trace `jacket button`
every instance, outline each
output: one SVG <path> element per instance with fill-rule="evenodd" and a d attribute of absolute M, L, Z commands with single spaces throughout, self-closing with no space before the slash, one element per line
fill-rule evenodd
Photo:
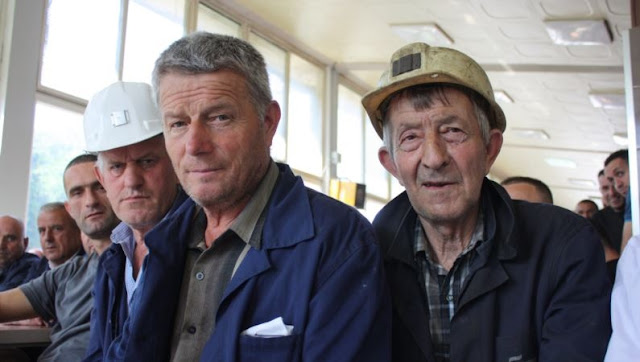
<path fill-rule="evenodd" d="M 204 273 L 200 272 L 196 273 L 196 279 L 199 280 L 203 280 L 204 278 Z"/>
<path fill-rule="evenodd" d="M 194 334 L 195 334 L 196 330 L 196 327 L 194 326 L 189 326 L 187 330 L 189 332 L 187 333 Z"/>

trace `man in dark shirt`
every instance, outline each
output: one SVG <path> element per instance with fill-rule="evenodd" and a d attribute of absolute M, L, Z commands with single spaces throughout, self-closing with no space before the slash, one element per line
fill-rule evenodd
<path fill-rule="evenodd" d="M 611 246 L 620 254 L 621 248 L 622 232 L 624 221 L 625 200 L 623 196 L 616 191 L 615 188 L 605 175 L 602 169 L 598 176 L 599 185 L 605 207 L 594 214 L 592 220 L 597 229 Z"/>
<path fill-rule="evenodd" d="M 19 220 L 10 216 L 0 216 L 0 291 L 2 291 L 14 288 L 30 280 L 29 275 L 30 270 L 39 260 L 38 256 L 25 252 L 28 245 L 28 238 L 24 236 L 24 224 Z"/>

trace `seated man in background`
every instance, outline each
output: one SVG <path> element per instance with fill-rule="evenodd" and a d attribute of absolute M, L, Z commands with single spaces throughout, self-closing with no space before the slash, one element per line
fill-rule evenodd
<path fill-rule="evenodd" d="M 604 169 L 605 175 L 611 184 L 620 195 L 625 198 L 625 206 L 623 218 L 624 220 L 622 231 L 620 249 L 622 253 L 632 232 L 631 219 L 631 205 L 630 182 L 628 156 L 628 151 L 625 149 L 614 152 L 608 156 L 604 163 Z"/>
<path fill-rule="evenodd" d="M 589 199 L 586 199 L 579 201 L 576 206 L 574 212 L 588 219 L 590 219 L 599 209 L 597 204 L 593 201 Z"/>
<path fill-rule="evenodd" d="M 599 188 L 602 195 L 602 200 L 604 207 L 593 215 L 591 219 L 608 241 L 613 249 L 620 253 L 621 251 L 622 231 L 624 223 L 625 200 L 623 196 L 618 193 L 604 173 L 604 170 L 601 170 L 598 175 Z"/>
<path fill-rule="evenodd" d="M 38 263 L 39 259 L 36 255 L 25 252 L 28 245 L 28 239 L 24 233 L 24 224 L 19 220 L 10 216 L 0 216 L 0 291 L 3 291 L 14 288 L 30 280 L 29 275 L 32 268 Z"/>
<path fill-rule="evenodd" d="M 64 203 L 60 202 L 52 202 L 41 206 L 37 220 L 37 224 L 43 255 L 44 256 L 34 267 L 31 271 L 30 276 L 37 276 L 62 264 L 68 260 L 77 253 L 83 254 L 80 230 L 72 217 L 66 209 Z"/>
<path fill-rule="evenodd" d="M 550 194 L 540 203 L 512 200 L 502 187 L 486 178 L 501 149 L 506 121 L 485 71 L 470 57 L 453 49 L 414 43 L 401 48 L 393 54 L 377 88 L 365 95 L 362 102 L 377 133 L 384 141 L 377 155 L 382 164 L 406 189 L 379 212 L 373 223 L 385 256 L 385 270 L 393 300 L 392 349 L 393 361 L 465 361 L 484 362 L 507 361 L 602 361 L 610 334 L 609 303 L 610 282 L 607 277 L 602 248 L 597 235 L 587 220 L 566 209 L 550 205 Z"/>
<path fill-rule="evenodd" d="M 89 341 L 90 317 L 93 304 L 91 293 L 100 254 L 111 244 L 109 236 L 118 221 L 113 212 L 104 190 L 94 175 L 95 155 L 81 155 L 70 162 L 64 173 L 64 185 L 68 200 L 64 205 L 76 224 L 88 238 L 86 245 L 92 245 L 93 253 L 88 248 L 85 254 L 77 255 L 65 263 L 45 273 L 41 276 L 19 287 L 0 293 L 0 322 L 31 318 L 39 316 L 45 320 L 55 320 L 51 333 L 51 343 L 40 356 L 38 360 L 79 361 L 84 355 Z M 69 225 L 59 220 L 49 223 L 50 219 L 45 217 L 39 225 L 46 229 L 43 233 L 49 233 L 48 229 L 57 229 L 57 225 L 61 222 L 65 231 Z M 58 255 L 63 253 L 48 253 L 55 260 L 60 260 Z"/>
<path fill-rule="evenodd" d="M 522 200 L 530 202 L 553 204 L 553 197 L 550 188 L 542 181 L 534 178 L 522 176 L 513 176 L 515 177 L 510 177 L 504 180 L 500 183 L 504 188 L 513 200 Z"/>

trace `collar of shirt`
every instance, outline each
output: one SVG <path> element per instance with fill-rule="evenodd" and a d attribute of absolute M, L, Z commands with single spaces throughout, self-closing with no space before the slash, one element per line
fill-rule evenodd
<path fill-rule="evenodd" d="M 264 222 L 264 212 L 278 177 L 279 172 L 276 163 L 271 161 L 268 169 L 258 187 L 246 206 L 232 223 L 228 230 L 232 231 L 246 243 L 255 249 L 260 249 L 261 243 L 262 230 Z M 203 250 L 206 249 L 204 241 L 204 234 L 206 226 L 206 219 L 200 209 L 195 223 L 193 235 L 201 235 L 198 237 L 192 238 L 190 246 Z"/>
<path fill-rule="evenodd" d="M 440 264 L 435 262 L 432 258 L 432 248 L 428 242 L 428 240 L 418 216 L 416 219 L 415 235 L 414 254 L 417 254 L 424 251 L 426 257 L 429 263 L 437 268 L 440 275 L 443 270 L 446 276 L 446 271 Z M 477 247 L 484 239 L 484 216 L 482 211 L 480 211 L 478 217 L 474 230 L 469 243 L 456 259 L 456 261 Z"/>

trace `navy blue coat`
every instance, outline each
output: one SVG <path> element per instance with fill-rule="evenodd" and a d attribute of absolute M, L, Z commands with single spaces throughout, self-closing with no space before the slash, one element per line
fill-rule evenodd
<path fill-rule="evenodd" d="M 41 274 L 31 274 L 31 270 L 37 265 L 40 259 L 36 255 L 25 252 L 21 257 L 16 260 L 4 270 L 0 274 L 0 292 L 15 288 L 39 276 Z"/>
<path fill-rule="evenodd" d="M 391 305 L 382 267 L 382 259 L 370 224 L 357 210 L 305 187 L 301 179 L 294 176 L 287 165 L 278 165 L 280 174 L 267 206 L 260 251 L 251 248 L 227 286 L 216 315 L 215 329 L 206 345 L 201 357 L 201 361 L 387 361 L 390 357 L 390 343 Z M 146 260 L 144 276 L 134 296 L 132 316 L 138 314 L 135 318 L 129 318 L 122 329 L 123 336 L 117 352 L 106 359 L 147 360 L 168 360 L 171 328 L 179 295 L 184 261 L 184 250 L 178 251 L 176 244 L 164 241 L 164 248 L 150 249 L 148 258 L 175 255 L 155 267 Z M 282 316 L 284 323 L 294 327 L 292 335 L 278 338 L 256 338 L 240 334 L 248 328 L 271 320 Z M 162 228 L 163 234 L 186 249 L 186 244 L 181 241 L 183 228 L 190 227 L 194 206 L 190 199 L 174 214 L 172 227 Z M 153 319 L 170 321 L 161 325 Z M 114 301 L 121 304 L 127 300 Z"/>
<path fill-rule="evenodd" d="M 486 240 L 494 244 L 487 263 L 468 279 L 457 303 L 455 314 L 451 322 L 450 348 L 452 361 L 506 362 L 511 361 L 602 361 L 611 331 L 609 314 L 610 288 L 602 247 L 596 233 L 585 219 L 567 210 L 547 204 L 535 204 L 511 200 L 502 187 L 486 179 L 482 188 L 481 206 L 484 214 Z M 429 316 L 423 288 L 419 285 L 413 251 L 414 230 L 416 215 L 409 202 L 407 195 L 403 193 L 388 204 L 377 216 L 373 223 L 384 252 L 385 269 L 392 295 L 393 313 L 393 337 L 392 355 L 394 361 L 435 361 L 428 322 Z"/>
<path fill-rule="evenodd" d="M 190 224 L 193 217 L 194 206 L 181 189 L 172 207 L 163 220 L 145 235 L 145 243 L 149 252 L 143 261 L 144 269 L 133 297 L 130 314 L 127 305 L 127 295 L 124 279 L 126 257 L 120 244 L 113 244 L 101 255 L 94 285 L 94 307 L 92 311 L 90 339 L 85 361 L 99 361 L 142 360 L 155 361 L 166 360 L 169 353 L 169 343 L 174 322 L 173 315 L 177 306 L 177 297 L 165 297 L 172 286 L 179 286 L 181 282 Z M 159 270 L 156 277 L 145 278 L 147 274 L 154 274 Z"/>

